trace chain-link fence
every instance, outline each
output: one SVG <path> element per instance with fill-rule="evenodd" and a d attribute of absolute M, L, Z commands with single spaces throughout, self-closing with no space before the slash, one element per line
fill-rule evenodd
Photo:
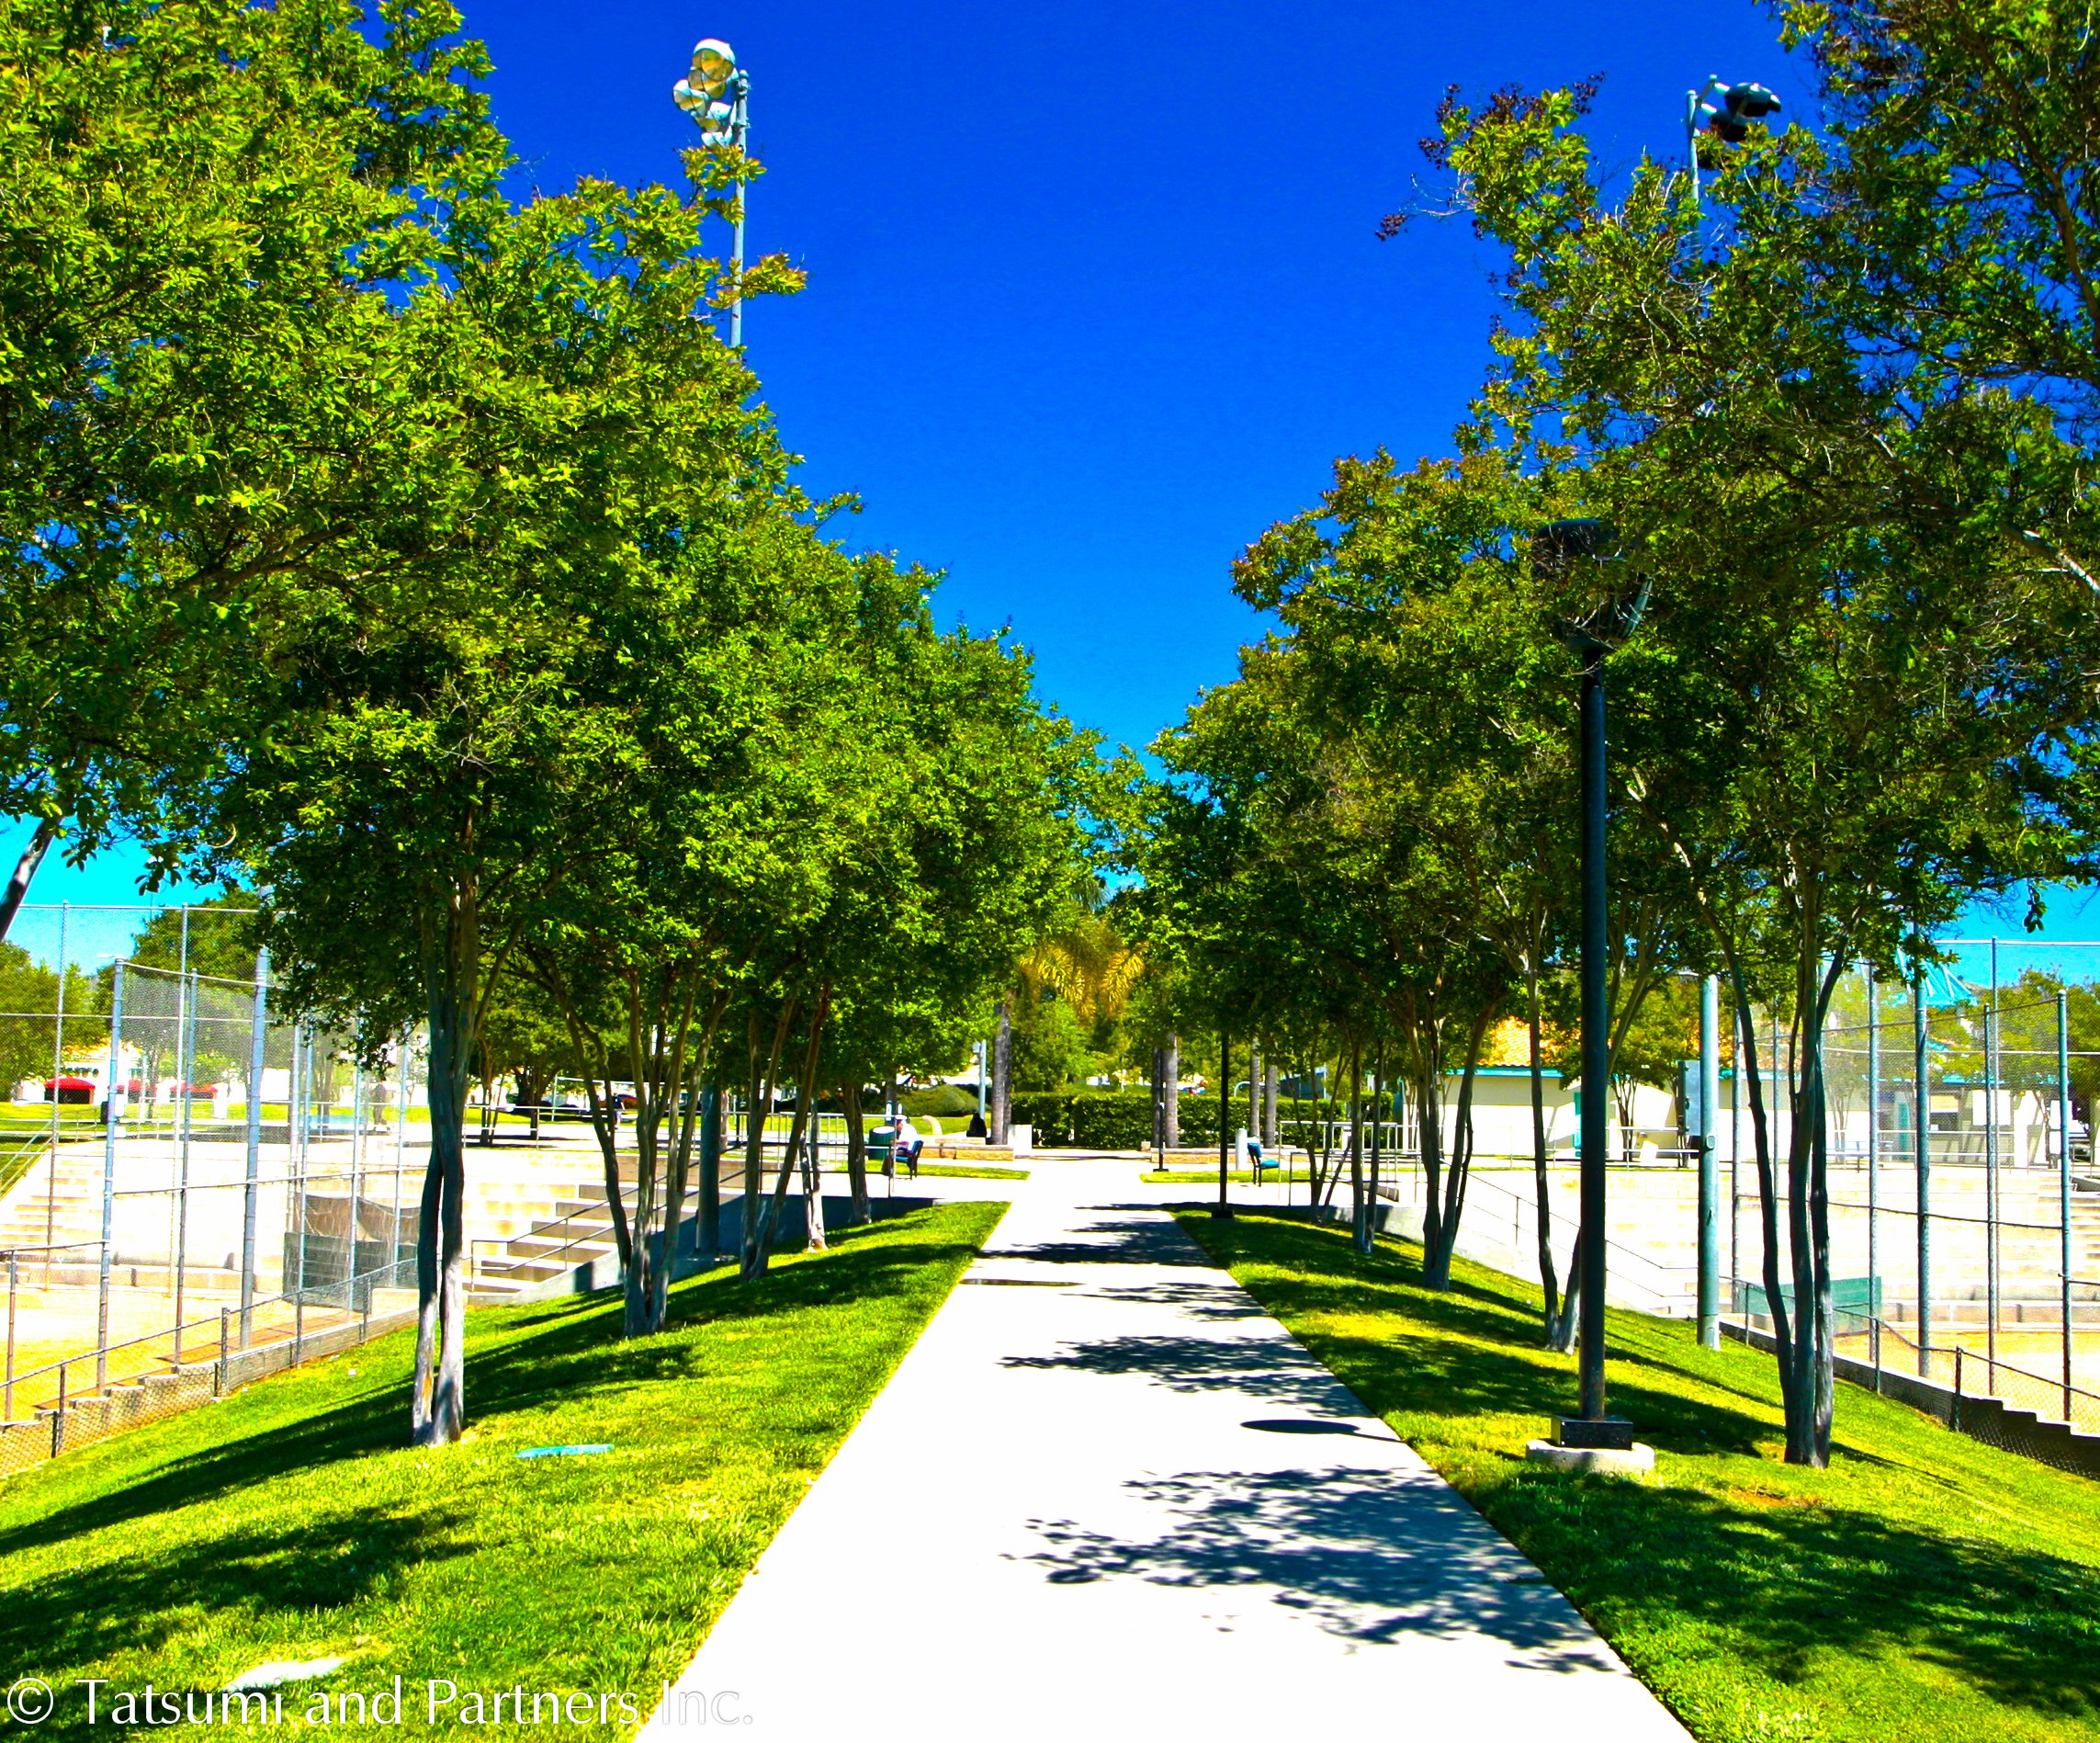
<path fill-rule="evenodd" d="M 1831 1270 L 1839 1352 L 1876 1367 L 1897 1369 L 2097 1432 L 2100 1425 L 2100 1173 L 2093 1168 L 2089 1094 L 2100 1073 L 2100 1003 L 2094 995 L 2100 945 L 1984 939 L 1951 943 L 1954 962 L 1909 982 L 1877 984 L 1861 973 L 1840 983 L 1824 1036 Z M 1729 1195 L 1725 1244 L 1734 1312 L 1763 1327 L 1772 1322 L 1764 1278 L 1764 1240 L 1750 1118 L 1739 1084 L 1730 1081 L 1720 1147 Z M 1785 1166 L 1799 1048 L 1765 1016 L 1761 1060 L 1778 1195 L 1778 1265 L 1781 1305 L 1793 1311 Z"/>
<path fill-rule="evenodd" d="M 412 1036 L 356 1040 L 280 1017 L 266 974 L 239 930 L 244 915 L 223 908 L 115 911 L 130 951 L 97 952 L 85 965 L 63 955 L 112 931 L 109 910 L 24 910 L 7 962 L 17 1003 L 2 1016 L 8 1063 L 18 1073 L 34 1048 L 38 1069 L 15 1078 L 4 1116 L 6 1172 L 0 1174 L 0 1262 L 6 1263 L 6 1339 L 0 1382 L 0 1472 L 209 1396 L 254 1374 L 395 1324 L 413 1313 L 417 1205 L 428 1145 L 410 1116 L 423 1105 L 422 1049 Z M 45 995 L 42 1009 L 22 1008 L 23 991 Z"/>

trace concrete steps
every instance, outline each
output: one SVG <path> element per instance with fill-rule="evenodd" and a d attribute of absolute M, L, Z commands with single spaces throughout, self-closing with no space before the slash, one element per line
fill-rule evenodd
<path fill-rule="evenodd" d="M 513 1297 L 536 1285 L 617 1251 L 613 1221 L 604 1199 L 576 1196 L 555 1201 L 548 1207 L 554 1213 L 514 1233 L 499 1236 L 501 1250 L 494 1253 L 477 1251 L 470 1274 L 469 1301 L 477 1305 L 494 1305 Z M 631 1215 L 637 1193 L 631 1185 L 621 1195 Z"/>

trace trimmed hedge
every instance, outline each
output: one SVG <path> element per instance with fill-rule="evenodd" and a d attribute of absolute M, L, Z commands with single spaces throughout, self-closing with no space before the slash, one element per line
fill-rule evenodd
<path fill-rule="evenodd" d="M 907 1115 L 915 1118 L 925 1116 L 962 1116 L 976 1112 L 977 1103 L 974 1092 L 956 1085 L 943 1084 L 932 1088 L 905 1092 L 900 1098 L 902 1107 Z"/>
<path fill-rule="evenodd" d="M 1127 1150 L 1145 1149 L 1152 1144 L 1151 1098 L 1145 1090 L 1016 1092 L 1011 1099 L 1011 1122 L 1032 1126 L 1033 1145 L 1041 1149 L 1071 1148 Z M 1214 1092 L 1180 1098 L 1179 1141 L 1181 1148 L 1214 1148 L 1218 1140 L 1218 1099 Z M 1311 1103 L 1284 1101 L 1279 1103 L 1279 1123 L 1312 1118 L 1317 1111 Z M 1245 1119 L 1245 1096 L 1234 1098 L 1234 1121 Z"/>

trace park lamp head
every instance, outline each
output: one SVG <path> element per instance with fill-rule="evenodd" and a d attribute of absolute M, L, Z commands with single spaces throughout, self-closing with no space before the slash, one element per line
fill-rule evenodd
<path fill-rule="evenodd" d="M 694 47 L 689 76 L 673 85 L 673 100 L 702 127 L 703 144 L 710 146 L 735 142 L 740 105 L 748 88 L 748 76 L 738 67 L 731 46 L 719 39 L 703 39 Z"/>
<path fill-rule="evenodd" d="M 1782 106 L 1779 98 L 1767 87 L 1757 83 L 1740 83 L 1722 88 L 1718 105 L 1703 96 L 1698 106 L 1706 133 L 1727 144 L 1740 144 L 1747 138 L 1751 124 L 1778 112 Z M 1714 79 L 1707 87 L 1710 95 L 1720 83 Z"/>
<path fill-rule="evenodd" d="M 1650 594 L 1650 580 L 1631 566 L 1614 526 L 1599 519 L 1579 518 L 1554 522 L 1539 528 L 1531 539 L 1533 569 L 1551 582 L 1557 592 L 1584 601 L 1579 615 L 1553 615 L 1549 621 L 1557 638 L 1591 670 L 1634 632 L 1644 612 Z"/>

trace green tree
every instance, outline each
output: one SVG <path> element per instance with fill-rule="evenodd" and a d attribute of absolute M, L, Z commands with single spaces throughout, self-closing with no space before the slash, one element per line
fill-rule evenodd
<path fill-rule="evenodd" d="M 1022 999 L 1013 1006 L 1013 1086 L 1022 1092 L 1065 1090 L 1082 1077 L 1089 1060 L 1089 1031 L 1071 1004 L 1052 991 Z"/>
<path fill-rule="evenodd" d="M 490 197 L 463 202 L 443 221 L 448 285 L 419 294 L 390 313 L 372 366 L 394 396 L 381 461 L 395 481 L 385 511 L 367 521 L 358 578 L 281 653 L 285 687 L 203 830 L 223 837 L 272 889 L 265 927 L 298 1007 L 357 1014 L 367 1034 L 390 1034 L 413 1014 L 429 1023 L 432 1150 L 422 1198 L 419 1342 L 411 1432 L 422 1444 L 456 1439 L 464 1420 L 463 1115 L 485 1015 L 524 934 L 575 865 L 599 791 L 634 741 L 622 698 L 591 684 L 607 659 L 651 655 L 620 635 L 629 601 L 659 585 L 662 549 L 700 540 L 708 527 L 766 517 L 785 465 L 762 414 L 745 407 L 751 380 L 701 319 L 719 276 L 695 247 L 704 202 L 586 182 L 572 195 L 513 209 Z"/>
<path fill-rule="evenodd" d="M 1995 515 L 1965 505 L 2003 503 L 2047 431 L 2031 408 L 2003 400 L 1912 402 L 1905 381 L 1880 368 L 1806 270 L 1783 180 L 1763 172 L 1800 141 L 1759 146 L 1719 182 L 1732 204 L 1729 250 L 1691 249 L 1686 190 L 1666 168 L 1643 163 L 1615 206 L 1592 178 L 1573 93 L 1446 108 L 1443 155 L 1463 178 L 1481 231 L 1510 251 L 1510 315 L 1479 416 L 1549 462 L 1579 458 L 1592 499 L 1655 586 L 1648 624 L 1612 664 L 1621 745 L 1642 821 L 1681 867 L 1689 900 L 1730 978 L 1752 1093 L 1769 1296 L 1778 1304 L 1783 1196 L 1795 1311 L 1778 1319 L 1790 1460 L 1821 1466 L 1829 1457 L 1833 1394 L 1825 1130 L 1819 1035 L 1839 975 L 1862 956 L 1894 973 L 1900 954 L 1956 910 L 1966 893 L 2055 864 L 2048 805 L 2089 707 L 2072 651 L 2083 632 L 2063 593 L 2008 555 Z M 1778 1002 L 1799 1065 L 1782 1196 L 1754 1057 L 1753 1002 Z M 1571 572 L 1562 584 L 1579 594 L 1598 578 Z"/>
<path fill-rule="evenodd" d="M 67 1016 L 59 1034 L 59 971 L 34 961 L 23 947 L 0 941 L 0 1081 L 11 1097 L 16 1085 L 28 1080 L 40 1084 L 48 1080 L 62 1058 L 91 1047 L 99 1047 L 107 1040 L 107 1019 L 91 1014 L 96 1009 L 94 982 L 77 968 L 68 968 L 65 985 Z"/>
<path fill-rule="evenodd" d="M 178 855 L 195 796 L 223 776 L 254 686 L 267 686 L 277 635 L 301 623 L 311 577 L 338 568 L 390 481 L 368 438 L 378 395 L 340 385 L 372 380 L 367 359 L 394 293 L 428 274 L 425 202 L 441 185 L 486 182 L 501 163 L 474 80 L 486 66 L 479 46 L 456 40 L 452 8 L 387 0 L 368 27 L 349 0 L 205 0 L 171 7 L 136 0 L 27 0 L 0 17 L 0 152 L 8 164 L 0 206 L 0 704 L 9 726 L 0 764 L 0 809 L 38 822 L 0 902 L 4 934 L 45 851 L 63 833 L 74 859 L 129 831 L 165 870 Z"/>

